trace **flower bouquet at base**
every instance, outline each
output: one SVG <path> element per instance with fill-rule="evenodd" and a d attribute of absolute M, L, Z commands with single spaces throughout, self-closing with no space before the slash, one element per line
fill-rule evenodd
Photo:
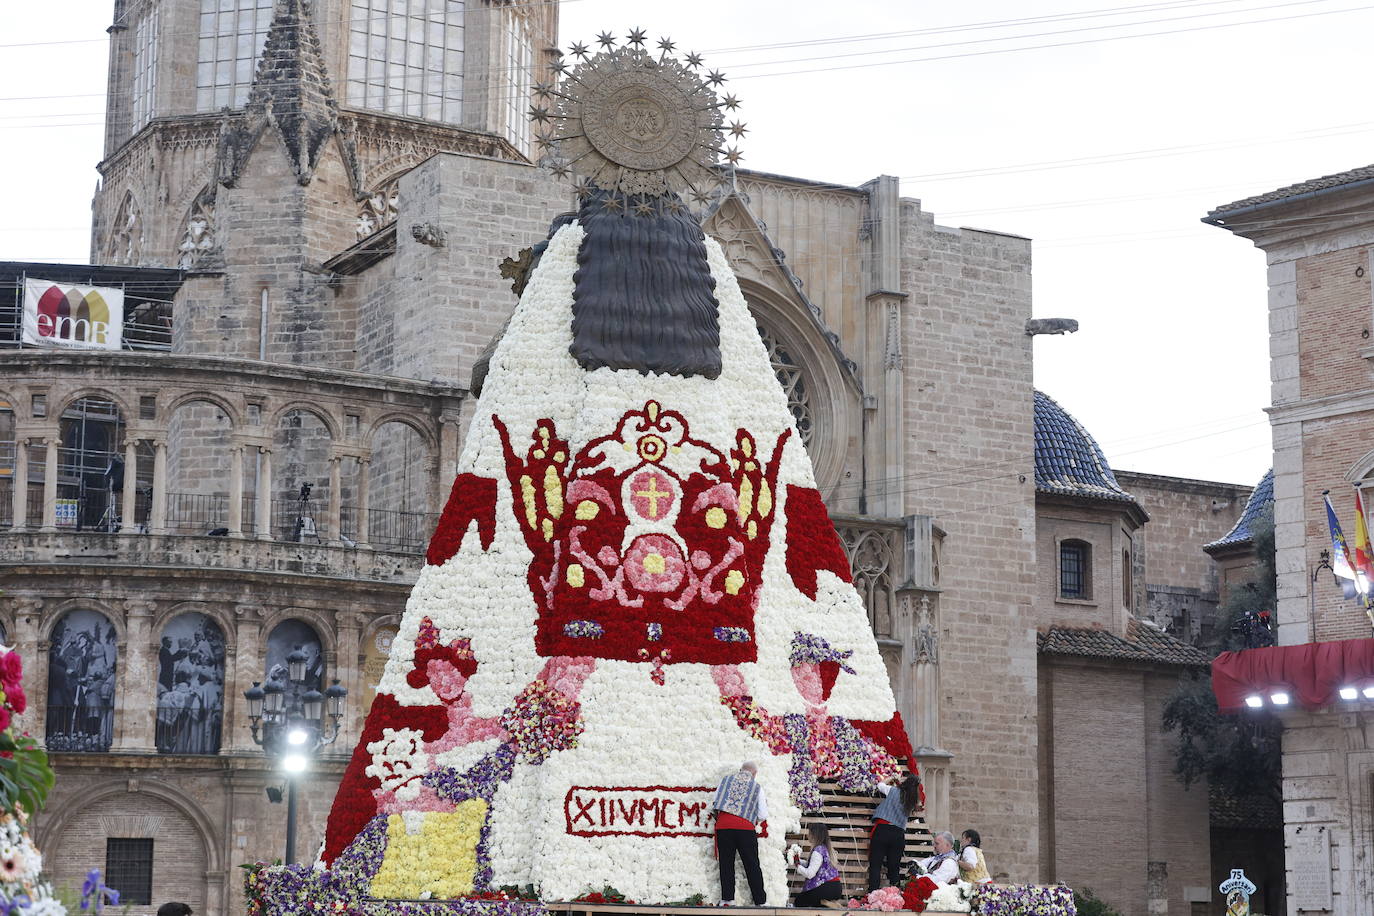
<path fill-rule="evenodd" d="M 55 781 L 45 753 L 30 735 L 15 733 L 14 717 L 25 712 L 27 700 L 22 685 L 22 660 L 15 651 L 0 646 L 0 714 L 0 906 L 6 914 L 25 913 L 34 916 L 66 916 L 66 907 L 54 895 L 51 885 L 42 876 L 42 856 L 34 845 L 28 831 L 29 813 L 40 809 Z"/>

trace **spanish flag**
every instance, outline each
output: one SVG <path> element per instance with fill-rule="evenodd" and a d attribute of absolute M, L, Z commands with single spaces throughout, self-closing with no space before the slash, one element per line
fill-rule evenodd
<path fill-rule="evenodd" d="M 1369 608 L 1374 605 L 1370 592 L 1370 584 L 1374 582 L 1374 552 L 1372 552 L 1360 489 L 1356 486 L 1354 499 L 1355 505 L 1355 539 L 1354 564 L 1360 593 L 1365 607 Z"/>

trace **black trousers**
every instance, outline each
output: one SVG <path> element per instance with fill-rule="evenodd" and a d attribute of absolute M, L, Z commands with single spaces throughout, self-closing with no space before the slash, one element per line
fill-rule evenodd
<path fill-rule="evenodd" d="M 838 878 L 822 884 L 810 890 L 800 892 L 795 899 L 794 907 L 817 907 L 822 901 L 839 900 L 842 896 L 842 882 Z"/>
<path fill-rule="evenodd" d="M 735 893 L 735 858 L 737 853 L 741 861 L 754 906 L 763 906 L 766 902 L 764 883 L 759 861 L 757 835 L 754 830 L 734 829 L 717 829 L 716 836 L 722 900 L 733 901 Z"/>
<path fill-rule="evenodd" d="M 878 824 L 871 837 L 869 851 L 869 860 L 868 883 L 870 891 L 880 887 L 882 869 L 886 866 L 890 886 L 901 886 L 901 861 L 904 853 L 905 841 L 905 830 L 892 824 Z"/>

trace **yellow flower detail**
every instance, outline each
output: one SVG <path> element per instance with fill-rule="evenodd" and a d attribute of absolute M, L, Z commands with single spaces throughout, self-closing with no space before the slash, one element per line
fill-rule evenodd
<path fill-rule="evenodd" d="M 754 490 L 751 481 L 746 477 L 741 481 L 739 493 L 738 512 L 738 517 L 742 523 L 750 515 L 753 505 Z"/>
<path fill-rule="evenodd" d="M 575 518 L 580 521 L 589 521 L 595 519 L 599 512 L 599 506 L 595 501 L 589 500 L 582 500 L 577 506 L 575 512 Z"/>
<path fill-rule="evenodd" d="M 719 529 L 724 527 L 726 520 L 726 513 L 721 507 L 710 507 L 705 514 L 705 520 L 707 525 L 712 528 Z"/>
<path fill-rule="evenodd" d="M 552 520 L 547 518 L 542 520 L 541 527 L 544 539 L 547 541 L 551 541 L 553 530 Z"/>
<path fill-rule="evenodd" d="M 520 481 L 521 495 L 524 507 L 526 521 L 530 529 L 536 529 L 536 509 L 533 484 L 529 475 L 522 475 Z"/>
<path fill-rule="evenodd" d="M 770 513 L 772 506 L 772 496 L 771 489 L 766 479 L 760 482 L 759 494 L 756 503 L 757 510 L 759 517 L 766 518 Z"/>
<path fill-rule="evenodd" d="M 646 572 L 656 575 L 661 574 L 666 570 L 666 563 L 665 559 L 662 555 L 655 553 L 646 554 L 643 560 L 643 566 Z"/>
<path fill-rule="evenodd" d="M 738 594 L 744 583 L 744 576 L 738 569 L 731 569 L 727 574 L 724 581 L 724 587 L 727 594 L 734 595 Z"/>
<path fill-rule="evenodd" d="M 571 564 L 567 567 L 566 576 L 567 583 L 574 588 L 581 588 L 584 584 L 584 572 L 583 567 L 579 564 Z"/>
<path fill-rule="evenodd" d="M 458 804 L 454 812 L 425 812 L 419 831 L 408 835 L 404 817 L 392 814 L 387 821 L 387 843 L 382 862 L 370 885 L 371 896 L 387 899 L 416 899 L 427 890 L 435 899 L 447 899 L 471 894 L 477 865 L 476 851 L 481 829 L 487 813 L 487 802 L 480 800 L 469 800 Z"/>
<path fill-rule="evenodd" d="M 544 477 L 544 487 L 546 502 L 550 516 L 555 519 L 560 518 L 564 507 L 562 483 L 554 466 L 549 466 L 546 470 Z"/>
<path fill-rule="evenodd" d="M 757 537 L 757 525 L 755 520 L 751 519 L 747 524 L 746 533 L 748 538 L 752 540 Z"/>

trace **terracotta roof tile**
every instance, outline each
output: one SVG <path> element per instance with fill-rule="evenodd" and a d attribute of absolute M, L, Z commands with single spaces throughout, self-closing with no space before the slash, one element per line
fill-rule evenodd
<path fill-rule="evenodd" d="M 1361 167 L 1308 180 L 1219 206 L 1210 211 L 1204 222 L 1216 222 L 1223 219 L 1226 214 L 1267 204 L 1274 203 L 1318 191 L 1326 190 L 1364 181 L 1374 180 L 1374 165 Z"/>
<path fill-rule="evenodd" d="M 1206 653 L 1177 639 L 1133 617 L 1128 624 L 1127 638 L 1122 638 L 1101 629 L 1087 628 L 1052 627 L 1038 635 L 1038 648 L 1042 654 L 1127 660 L 1175 665 L 1205 667 L 1212 661 Z"/>

